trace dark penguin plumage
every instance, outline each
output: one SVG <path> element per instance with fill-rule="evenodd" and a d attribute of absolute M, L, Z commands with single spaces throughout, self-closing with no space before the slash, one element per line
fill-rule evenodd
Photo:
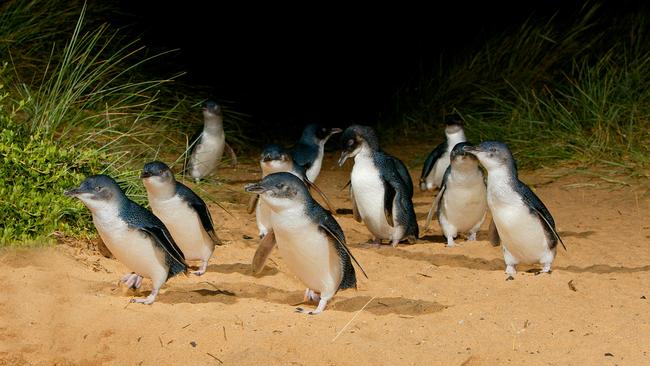
<path fill-rule="evenodd" d="M 564 244 L 557 232 L 554 220 L 547 208 L 529 187 L 518 179 L 518 174 L 514 158 L 506 144 L 498 141 L 486 141 L 475 147 L 467 146 L 463 150 L 475 155 L 488 172 L 487 185 L 487 199 L 498 236 L 494 241 L 500 240 L 504 254 L 508 278 L 512 279 L 516 272 L 515 267 L 518 263 L 540 263 L 544 266 L 541 272 L 550 272 L 552 263 L 555 257 L 558 240 Z"/>
<path fill-rule="evenodd" d="M 267 175 L 259 182 L 246 185 L 245 190 L 259 195 L 264 202 L 272 209 L 271 219 L 273 231 L 266 236 L 255 254 L 253 261 L 253 272 L 258 273 L 263 267 L 265 261 L 276 243 L 283 259 L 292 272 L 308 287 L 305 293 L 305 300 L 319 301 L 317 309 L 308 313 L 317 314 L 324 310 L 328 302 L 339 289 L 356 288 L 356 276 L 352 261 L 356 261 L 345 244 L 345 239 L 342 229 L 331 215 L 313 199 L 303 181 L 291 173 L 281 172 Z"/>
<path fill-rule="evenodd" d="M 447 239 L 447 247 L 455 246 L 454 238 L 460 233 L 468 233 L 468 241 L 476 240 L 476 235 L 485 218 L 487 210 L 486 187 L 483 173 L 479 166 L 478 160 L 475 156 L 464 151 L 464 146 L 471 146 L 464 141 L 455 145 L 450 154 L 450 165 L 447 169 L 443 178 L 442 184 L 429 212 L 425 227 L 428 227 L 435 212 L 444 235 Z"/>
<path fill-rule="evenodd" d="M 367 126 L 354 125 L 347 128 L 344 132 L 341 139 L 343 151 L 339 160 L 341 167 L 349 156 L 354 158 L 354 164 L 351 174 L 350 192 L 353 205 L 353 212 L 356 220 L 365 223 L 377 243 L 383 239 L 390 240 L 393 245 L 397 245 L 401 240 L 406 239 L 412 242 L 418 238 L 419 231 L 412 201 L 413 191 L 413 186 L 411 178 L 405 165 L 398 159 L 382 151 L 379 146 L 378 140 L 373 129 Z"/>
<path fill-rule="evenodd" d="M 307 178 L 314 183 L 318 176 L 322 166 L 322 162 L 324 154 L 324 147 L 326 142 L 333 134 L 340 133 L 342 130 L 338 128 L 331 128 L 320 126 L 316 124 L 308 124 L 305 128 L 299 141 L 290 151 L 295 162 L 299 165 L 304 168 Z"/>
<path fill-rule="evenodd" d="M 459 115 L 453 114 L 445 117 L 445 133 L 446 137 L 445 141 L 436 146 L 428 156 L 424 163 L 420 179 L 420 189 L 423 191 L 441 187 L 443 177 L 446 170 L 450 163 L 449 158 L 449 154 L 455 145 L 466 140 L 463 127 L 463 122 Z"/>
<path fill-rule="evenodd" d="M 139 288 L 143 277 L 151 278 L 153 283 L 153 289 L 150 295 L 144 299 L 135 299 L 131 301 L 147 304 L 153 303 L 160 288 L 168 278 L 180 273 L 187 271 L 187 265 L 182 252 L 163 223 L 153 214 L 129 199 L 114 180 L 110 177 L 105 175 L 97 175 L 86 178 L 78 188 L 66 191 L 65 195 L 78 198 L 90 209 L 94 223 L 103 241 L 114 256 L 135 273 L 129 274 L 122 279 L 130 287 Z"/>
<path fill-rule="evenodd" d="M 185 255 L 186 260 L 201 260 L 199 270 L 193 273 L 200 276 L 205 272 L 210 258 L 214 250 L 215 245 L 222 245 L 215 231 L 212 218 L 208 208 L 204 201 L 188 187 L 175 180 L 173 173 L 167 165 L 159 161 L 146 163 L 140 176 L 147 191 L 150 206 L 154 214 L 162 220 Z"/>
<path fill-rule="evenodd" d="M 203 110 L 204 123 L 202 128 L 190 139 L 189 144 L 188 160 L 184 171 L 193 179 L 197 182 L 214 172 L 221 162 L 224 150 L 227 149 L 231 157 L 232 166 L 237 164 L 237 159 L 233 149 L 225 142 L 225 133 L 223 127 L 223 116 L 221 106 L 210 100 L 204 103 Z"/>

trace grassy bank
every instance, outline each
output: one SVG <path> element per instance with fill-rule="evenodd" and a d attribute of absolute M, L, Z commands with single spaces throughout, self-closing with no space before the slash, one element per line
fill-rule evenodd
<path fill-rule="evenodd" d="M 188 137 L 201 122 L 199 103 L 208 95 L 201 95 L 174 82 L 179 75 L 152 75 L 148 70 L 150 65 L 167 56 L 166 52 L 152 55 L 140 41 L 127 32 L 114 29 L 106 24 L 98 24 L 93 14 L 114 12 L 110 5 L 92 5 L 88 7 L 81 1 L 61 2 L 47 1 L 7 1 L 0 6 L 0 74 L 0 219 L 0 246 L 52 242 L 55 234 L 82 236 L 92 232 L 88 213 L 79 202 L 62 196 L 63 190 L 79 184 L 84 177 L 93 174 L 106 173 L 116 178 L 136 201 L 144 202 L 145 194 L 137 176 L 144 163 L 156 157 L 171 163 L 181 164 Z M 243 140 L 240 126 L 243 116 L 227 109 L 225 126 L 234 145 Z"/>
<path fill-rule="evenodd" d="M 488 39 L 461 53 L 443 57 L 433 72 L 402 89 L 397 97 L 399 125 L 428 130 L 438 141 L 442 136 L 442 118 L 445 113 L 458 112 L 465 118 L 470 139 L 476 141 L 495 139 L 506 141 L 513 149 L 521 165 L 533 167 L 564 161 L 589 166 L 611 167 L 612 174 L 624 174 L 647 178 L 650 163 L 650 34 L 643 14 L 609 17 L 601 17 L 603 10 L 599 5 L 589 4 L 572 23 L 560 22 L 553 18 L 541 21 L 531 20 L 498 36 Z"/>

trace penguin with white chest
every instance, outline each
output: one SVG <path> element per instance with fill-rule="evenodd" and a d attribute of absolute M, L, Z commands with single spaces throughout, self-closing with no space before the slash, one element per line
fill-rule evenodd
<path fill-rule="evenodd" d="M 193 136 L 190 140 L 190 145 L 189 160 L 185 171 L 197 182 L 214 172 L 220 163 L 223 155 L 224 149 L 228 149 L 232 160 L 232 164 L 236 165 L 237 159 L 233 149 L 225 142 L 225 133 L 223 127 L 222 107 L 213 101 L 206 101 L 203 108 L 204 125 L 202 130 Z"/>
<path fill-rule="evenodd" d="M 184 254 L 186 260 L 200 260 L 201 264 L 198 270 L 192 273 L 199 276 L 205 273 L 209 260 L 213 253 L 215 246 L 222 244 L 215 231 L 211 215 L 205 202 L 188 187 L 175 180 L 173 173 L 167 165 L 158 161 L 146 163 L 140 176 L 146 189 L 150 206 L 154 214 L 161 219 Z"/>
<path fill-rule="evenodd" d="M 405 165 L 398 159 L 382 151 L 379 146 L 378 140 L 373 129 L 367 126 L 353 125 L 345 130 L 341 138 L 343 152 L 338 162 L 341 167 L 349 157 L 354 158 L 354 165 L 351 174 L 350 194 L 353 206 L 353 216 L 359 222 L 363 222 L 374 237 L 375 244 L 380 244 L 382 240 L 389 240 L 394 247 L 404 238 L 413 243 L 419 235 L 417 222 L 412 201 L 413 187 L 411 178 Z"/>
<path fill-rule="evenodd" d="M 442 180 L 446 170 L 450 163 L 449 157 L 452 149 L 456 144 L 466 141 L 462 119 L 456 114 L 446 116 L 445 121 L 446 126 L 445 129 L 446 140 L 438 145 L 428 156 L 423 166 L 420 181 L 420 188 L 422 191 L 431 190 L 435 188 L 440 188 L 442 184 Z"/>
<path fill-rule="evenodd" d="M 273 239 L 262 251 L 258 250 L 253 261 L 253 270 L 257 271 L 264 263 L 272 248 L 277 244 L 281 256 L 289 268 L 307 287 L 304 300 L 318 301 L 318 307 L 308 314 L 317 314 L 323 312 L 328 302 L 339 290 L 356 287 L 356 275 L 351 259 L 358 263 L 346 246 L 343 231 L 333 217 L 311 197 L 307 188 L 301 179 L 290 173 L 282 172 L 268 175 L 259 182 L 245 185 L 246 192 L 258 194 L 271 209 L 271 224 L 274 232 Z M 301 308 L 297 308 L 298 312 L 306 312 Z"/>
<path fill-rule="evenodd" d="M 294 175 L 303 181 L 305 185 L 317 192 L 323 199 L 332 213 L 331 205 L 328 199 L 320 189 L 307 178 L 304 168 L 296 163 L 293 159 L 289 151 L 278 145 L 274 144 L 270 144 L 265 147 L 260 156 L 260 165 L 262 172 L 262 179 L 268 175 L 279 172 L 287 172 Z M 256 212 L 256 220 L 259 231 L 259 236 L 262 240 L 259 250 L 264 250 L 263 248 L 268 245 L 268 241 L 274 240 L 271 224 L 271 209 L 264 201 L 259 199 L 259 195 L 254 195 L 249 202 L 248 213 Z M 265 238 L 270 233 L 271 237 Z"/>
<path fill-rule="evenodd" d="M 445 173 L 440 190 L 428 214 L 426 225 L 427 228 L 435 211 L 444 235 L 447 239 L 447 247 L 455 246 L 454 238 L 460 233 L 469 233 L 468 240 L 472 241 L 476 240 L 476 235 L 486 217 L 487 208 L 486 187 L 483 173 L 479 166 L 478 160 L 475 156 L 464 151 L 463 147 L 471 145 L 465 142 L 455 144 L 450 155 L 450 165 Z"/>
<path fill-rule="evenodd" d="M 152 292 L 144 299 L 136 298 L 130 301 L 149 305 L 154 302 L 161 286 L 170 278 L 176 275 L 187 271 L 187 266 L 182 252 L 163 223 L 153 214 L 129 199 L 114 180 L 110 177 L 105 175 L 94 175 L 84 180 L 78 188 L 66 191 L 64 195 L 78 198 L 86 205 L 91 212 L 94 224 L 104 243 L 114 256 L 130 270 L 134 272 L 123 277 L 122 280 L 128 287 L 139 288 L 142 282 L 143 277 L 151 278 L 153 287 Z"/>
<path fill-rule="evenodd" d="M 487 141 L 475 146 L 464 146 L 464 151 L 475 155 L 488 172 L 487 183 L 487 202 L 491 212 L 498 236 L 502 246 L 508 279 L 513 279 L 516 272 L 515 266 L 520 263 L 530 264 L 535 263 L 543 264 L 542 273 L 550 273 L 552 263 L 555 258 L 558 240 L 566 248 L 557 232 L 553 218 L 547 208 L 529 187 L 519 180 L 515 161 L 508 147 L 504 143 L 497 141 Z"/>
<path fill-rule="evenodd" d="M 333 135 L 343 131 L 338 128 L 331 128 L 320 126 L 316 124 L 309 124 L 304 129 L 300 139 L 296 145 L 290 151 L 295 162 L 305 169 L 307 179 L 311 182 L 315 182 L 320 172 L 324 155 L 324 147 L 329 138 Z"/>

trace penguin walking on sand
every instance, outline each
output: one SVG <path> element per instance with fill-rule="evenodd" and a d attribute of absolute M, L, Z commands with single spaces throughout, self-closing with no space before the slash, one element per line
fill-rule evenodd
<path fill-rule="evenodd" d="M 445 130 L 446 140 L 438 145 L 429 155 L 425 161 L 422 171 L 420 181 L 420 188 L 422 191 L 431 190 L 435 188 L 440 188 L 442 184 L 442 180 L 446 170 L 450 163 L 449 158 L 450 152 L 456 144 L 467 141 L 466 139 L 463 127 L 463 122 L 459 115 L 453 114 L 445 117 Z"/>
<path fill-rule="evenodd" d="M 207 206 L 201 198 L 185 185 L 175 180 L 173 173 L 167 165 L 159 161 L 146 163 L 140 176 L 146 189 L 150 206 L 153 212 L 165 225 L 184 254 L 186 260 L 200 260 L 201 264 L 198 270 L 192 273 L 199 276 L 205 273 L 209 260 L 213 253 L 215 246 L 222 244 L 215 232 L 211 215 Z"/>
<path fill-rule="evenodd" d="M 344 131 L 341 140 L 343 150 L 338 163 L 341 167 L 349 157 L 354 157 L 354 164 L 351 174 L 350 194 L 353 206 L 353 216 L 359 222 L 363 221 L 373 236 L 375 244 L 380 244 L 382 240 L 389 240 L 394 247 L 404 238 L 413 243 L 418 237 L 418 227 L 412 201 L 413 187 L 411 178 L 405 165 L 398 159 L 386 153 L 381 150 L 374 130 L 368 126 L 352 125 Z"/>
<path fill-rule="evenodd" d="M 145 298 L 133 298 L 131 302 L 150 304 L 154 302 L 161 286 L 171 277 L 187 271 L 187 266 L 182 252 L 163 223 L 153 214 L 129 199 L 114 180 L 110 177 L 105 175 L 95 175 L 85 179 L 78 188 L 66 191 L 64 195 L 78 198 L 86 205 L 91 212 L 94 224 L 102 240 L 114 256 L 134 273 L 123 276 L 122 281 L 130 288 L 139 288 L 142 282 L 143 277 L 151 278 L 153 287 L 152 292 Z"/>
<path fill-rule="evenodd" d="M 304 168 L 296 163 L 293 159 L 289 151 L 278 145 L 274 144 L 270 144 L 265 147 L 260 156 L 260 165 L 262 172 L 262 179 L 270 174 L 280 172 L 288 172 L 298 177 L 311 189 L 315 190 L 323 199 L 332 212 L 333 211 L 329 200 L 321 190 L 307 178 Z M 259 200 L 259 195 L 254 195 L 251 199 L 248 206 L 248 213 L 256 212 L 256 219 L 259 231 L 260 238 L 262 238 L 271 230 L 270 221 L 270 208 L 263 201 Z"/>
<path fill-rule="evenodd" d="M 330 128 L 319 126 L 315 124 L 308 124 L 305 128 L 300 139 L 296 145 L 292 148 L 290 152 L 296 163 L 304 168 L 306 172 L 306 176 L 310 182 L 315 182 L 320 172 L 324 155 L 324 147 L 329 138 L 333 135 L 343 131 L 338 128 Z"/>
<path fill-rule="evenodd" d="M 476 235 L 486 217 L 487 207 L 486 187 L 483 173 L 479 166 L 478 160 L 475 156 L 464 151 L 463 147 L 470 146 L 466 141 L 455 145 L 450 154 L 450 164 L 445 173 L 440 190 L 429 212 L 425 227 L 428 227 L 435 212 L 447 241 L 447 246 L 452 248 L 455 244 L 454 239 L 459 233 L 469 233 L 468 240 L 472 241 L 476 240 Z"/>
<path fill-rule="evenodd" d="M 233 165 L 237 165 L 237 159 L 233 149 L 225 142 L 225 133 L 223 127 L 223 117 L 221 107 L 213 101 L 207 101 L 204 105 L 203 110 L 204 124 L 203 129 L 193 136 L 190 141 L 189 160 L 186 167 L 186 172 L 197 182 L 215 171 L 221 161 L 223 155 L 224 149 L 228 149 L 232 160 Z"/>
<path fill-rule="evenodd" d="M 495 242 L 500 240 L 506 265 L 507 280 L 513 280 L 516 273 L 515 266 L 520 263 L 532 264 L 539 263 L 543 266 L 541 273 L 550 273 L 552 263 L 556 254 L 558 239 L 566 251 L 565 246 L 557 232 L 553 218 L 547 208 L 529 187 L 519 180 L 515 161 L 507 145 L 498 141 L 487 141 L 475 146 L 464 146 L 464 151 L 475 155 L 487 171 L 487 202 L 491 212 L 498 237 Z"/>
<path fill-rule="evenodd" d="M 317 308 L 307 314 L 318 314 L 325 310 L 327 303 L 339 290 L 356 287 L 357 282 L 352 260 L 359 264 L 347 248 L 343 231 L 334 218 L 311 197 L 303 181 L 291 173 L 282 172 L 268 175 L 257 183 L 246 184 L 245 191 L 257 194 L 271 209 L 271 223 L 274 235 L 267 235 L 267 244 L 257 251 L 253 260 L 253 272 L 258 273 L 262 268 L 271 250 L 277 244 L 280 254 L 289 268 L 307 287 L 304 300 L 318 302 Z M 297 308 L 297 312 L 307 312 L 301 308 Z M 365 276 L 365 271 L 360 267 Z"/>

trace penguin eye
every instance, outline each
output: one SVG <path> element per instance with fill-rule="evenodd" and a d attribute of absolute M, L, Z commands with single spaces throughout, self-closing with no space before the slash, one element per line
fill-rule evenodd
<path fill-rule="evenodd" d="M 348 146 L 350 146 L 354 145 L 354 141 L 353 139 L 349 139 L 347 143 Z"/>
<path fill-rule="evenodd" d="M 276 186 L 276 188 L 280 189 L 284 189 L 285 185 L 282 183 L 278 183 Z"/>
<path fill-rule="evenodd" d="M 494 153 L 495 151 L 496 153 L 496 148 L 490 148 L 490 152 Z"/>
<path fill-rule="evenodd" d="M 93 189 L 97 192 L 101 191 L 102 187 L 98 186 L 97 186 Z"/>

